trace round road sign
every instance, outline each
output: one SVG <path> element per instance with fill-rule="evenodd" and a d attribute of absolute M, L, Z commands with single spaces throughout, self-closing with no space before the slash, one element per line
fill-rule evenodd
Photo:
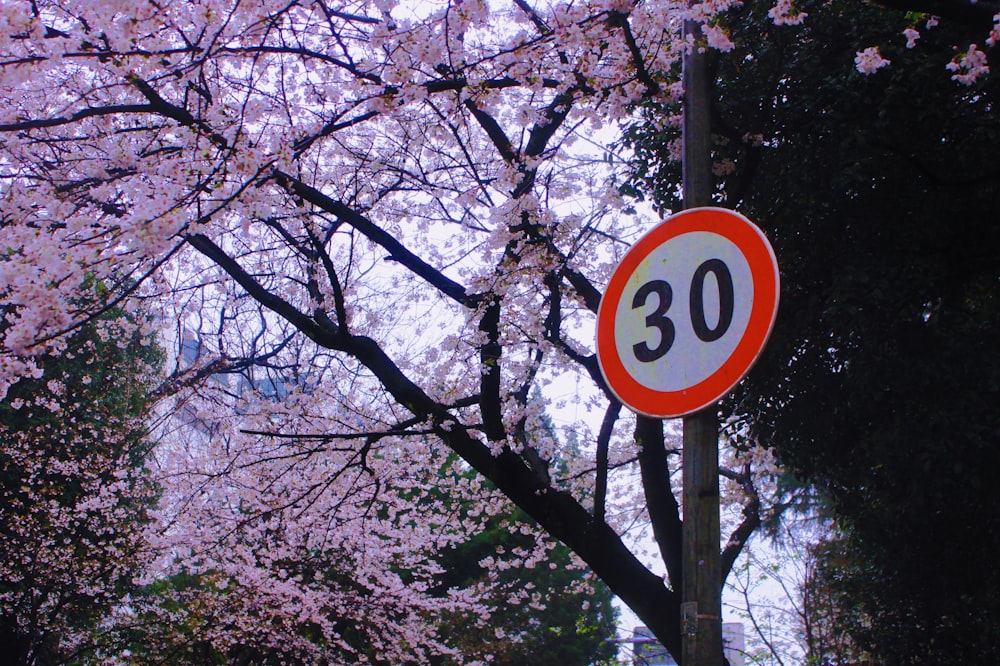
<path fill-rule="evenodd" d="M 721 208 L 694 208 L 668 218 L 644 235 L 626 254 L 613 273 L 599 307 L 597 329 L 597 354 L 600 368 L 612 391 L 625 405 L 642 414 L 657 417 L 675 417 L 699 411 L 720 399 L 743 377 L 757 359 L 771 331 L 777 311 L 779 284 L 777 263 L 772 248 L 761 230 L 740 214 Z"/>

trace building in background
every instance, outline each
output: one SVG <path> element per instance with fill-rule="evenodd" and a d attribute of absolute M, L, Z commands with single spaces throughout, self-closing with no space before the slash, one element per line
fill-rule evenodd
<path fill-rule="evenodd" d="M 633 637 L 626 641 L 632 643 L 633 649 L 633 666 L 676 666 L 676 661 L 666 649 L 658 642 L 649 629 L 644 626 L 636 626 L 633 631 Z M 742 623 L 736 622 L 722 623 L 723 652 L 730 666 L 745 666 L 745 641 Z"/>

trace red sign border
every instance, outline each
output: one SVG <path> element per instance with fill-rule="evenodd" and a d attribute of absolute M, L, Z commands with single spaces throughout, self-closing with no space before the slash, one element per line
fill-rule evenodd
<path fill-rule="evenodd" d="M 597 327 L 597 357 L 600 368 L 610 389 L 621 402 L 640 414 L 660 418 L 679 417 L 699 411 L 716 402 L 734 387 L 756 362 L 773 328 L 777 313 L 780 285 L 777 262 L 772 248 L 761 230 L 743 215 L 731 210 L 712 207 L 687 209 L 666 219 L 642 236 L 628 251 L 615 269 L 599 305 Z M 754 297 L 746 330 L 733 352 L 716 372 L 693 386 L 677 391 L 659 391 L 641 384 L 628 373 L 618 354 L 614 337 L 616 312 L 627 282 L 640 263 L 658 247 L 678 236 L 692 232 L 711 232 L 725 237 L 737 246 L 748 262 L 754 285 Z"/>

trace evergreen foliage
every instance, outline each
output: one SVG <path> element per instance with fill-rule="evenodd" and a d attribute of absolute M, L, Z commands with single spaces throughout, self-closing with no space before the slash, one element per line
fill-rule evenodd
<path fill-rule="evenodd" d="M 120 310 L 111 310 L 103 317 L 85 324 L 67 338 L 63 353 L 46 355 L 37 361 L 44 375 L 24 378 L 13 385 L 0 405 L 0 639 L 6 663 L 48 665 L 91 662 L 98 657 L 110 614 L 134 588 L 132 578 L 142 565 L 142 531 L 157 493 L 146 468 L 151 443 L 146 435 L 147 395 L 152 371 L 162 362 L 158 349 L 125 324 L 131 317 Z"/>
<path fill-rule="evenodd" d="M 748 6 L 730 24 L 738 51 L 718 60 L 716 117 L 719 202 L 737 207 L 765 230 L 775 247 L 782 273 L 782 302 L 775 333 L 757 369 L 727 408 L 747 420 L 759 441 L 774 447 L 780 460 L 828 499 L 843 532 L 820 551 L 820 575 L 840 599 L 835 621 L 883 664 L 992 663 L 1000 659 L 1000 577 L 992 560 L 1000 544 L 1000 489 L 989 477 L 1000 465 L 1000 278 L 998 208 L 1000 201 L 1000 119 L 996 112 L 998 78 L 991 76 L 969 87 L 941 75 L 956 46 L 972 34 L 965 25 L 944 21 L 933 30 L 922 30 L 930 16 L 900 13 L 850 2 L 802 2 L 809 19 L 798 28 L 770 25 L 762 6 Z M 667 161 L 668 142 L 677 137 L 655 126 L 662 109 L 649 108 L 646 122 L 630 136 L 640 158 L 629 187 L 655 199 L 663 207 L 675 206 L 676 164 Z M 850 66 L 858 44 L 879 44 L 892 65 L 866 77 Z M 909 50 L 901 33 L 910 25 L 922 28 L 920 40 Z"/>

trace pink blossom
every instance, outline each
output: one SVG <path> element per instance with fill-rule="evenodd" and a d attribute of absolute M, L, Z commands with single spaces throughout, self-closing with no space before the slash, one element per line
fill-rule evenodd
<path fill-rule="evenodd" d="M 889 60 L 882 57 L 879 52 L 878 47 L 869 47 L 861 51 L 856 53 L 855 64 L 857 71 L 863 74 L 869 75 L 881 68 L 890 64 Z"/>
<path fill-rule="evenodd" d="M 775 6 L 768 11 L 768 16 L 773 20 L 776 25 L 799 25 L 807 18 L 808 14 L 799 10 L 793 5 L 792 0 L 778 0 Z"/>
<path fill-rule="evenodd" d="M 734 44 L 725 30 L 715 25 L 704 25 L 703 29 L 708 45 L 712 48 L 722 52 L 729 52 L 734 48 Z"/>
<path fill-rule="evenodd" d="M 1000 13 L 996 13 L 993 18 L 994 25 L 986 41 L 987 45 L 992 47 L 993 46 L 1000 42 Z"/>
<path fill-rule="evenodd" d="M 946 69 L 956 73 L 950 78 L 965 85 L 970 85 L 974 83 L 981 77 L 989 73 L 990 69 L 988 63 L 986 54 L 978 49 L 976 44 L 971 44 L 968 50 L 955 56 L 953 60 L 946 65 Z"/>

